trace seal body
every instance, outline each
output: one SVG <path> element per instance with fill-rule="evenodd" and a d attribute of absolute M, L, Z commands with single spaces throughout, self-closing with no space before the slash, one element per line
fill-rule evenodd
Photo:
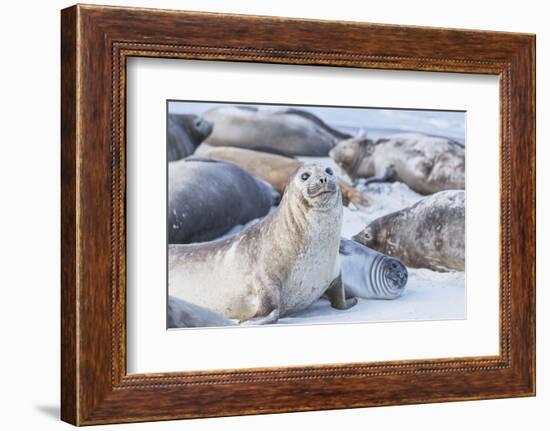
<path fill-rule="evenodd" d="M 340 140 L 351 137 L 330 127 L 320 119 L 307 111 L 295 109 L 288 109 L 273 111 L 248 107 L 227 107 L 215 108 L 205 113 L 203 117 L 214 124 L 214 129 L 206 142 L 214 146 L 229 146 L 253 149 L 284 155 L 321 156 L 327 156 L 329 152 Z"/>
<path fill-rule="evenodd" d="M 168 114 L 167 130 L 167 157 L 168 161 L 174 161 L 179 160 L 193 154 L 196 148 L 209 136 L 213 129 L 212 123 L 196 115 L 189 114 Z"/>
<path fill-rule="evenodd" d="M 346 299 L 341 281 L 339 251 L 342 207 L 340 194 L 335 176 L 319 165 L 309 164 L 300 167 L 287 186 L 279 207 L 266 218 L 231 237 L 202 244 L 169 246 L 169 294 L 192 304 L 205 308 L 221 315 L 227 319 L 237 319 L 243 324 L 260 324 L 276 322 L 280 318 L 308 307 L 326 292 L 335 308 L 348 308 L 356 303 L 356 299 Z"/>
<path fill-rule="evenodd" d="M 167 328 L 199 327 L 228 326 L 236 325 L 238 323 L 227 319 L 220 315 L 202 307 L 197 306 L 171 296 L 169 296 L 167 306 Z"/>
<path fill-rule="evenodd" d="M 264 180 L 269 183 L 282 195 L 290 178 L 298 168 L 304 163 L 296 159 L 284 156 L 247 149 L 234 147 L 211 147 L 200 152 L 200 154 L 214 159 L 228 161 L 237 164 L 253 175 Z M 367 196 L 356 189 L 342 179 L 338 178 L 339 185 L 342 193 L 343 204 L 347 206 L 350 202 L 360 208 L 369 206 L 369 202 Z"/>
<path fill-rule="evenodd" d="M 414 133 L 404 133 L 381 139 L 375 142 L 367 139 L 353 138 L 342 142 L 330 152 L 330 155 L 341 168 L 354 180 L 358 178 L 367 178 L 368 182 L 381 181 L 399 181 L 405 183 L 413 190 L 421 194 L 430 194 L 445 190 L 465 189 L 465 151 L 463 146 L 456 142 L 447 138 Z"/>
<path fill-rule="evenodd" d="M 277 193 L 267 184 L 251 175 L 237 165 L 207 158 L 190 158 L 170 163 L 168 167 L 168 229 L 169 243 L 178 244 L 206 241 L 219 237 L 234 227 L 264 216 L 270 211 Z"/>
<path fill-rule="evenodd" d="M 364 230 L 354 236 L 353 240 L 378 251 L 398 258 L 409 267 L 418 268 L 426 268 L 438 271 L 464 271 L 465 265 L 465 192 L 460 190 L 452 190 L 436 193 L 423 199 L 412 206 L 379 218 L 367 225 Z"/>
<path fill-rule="evenodd" d="M 356 242 L 342 238 L 340 245 L 340 250 L 342 274 L 342 278 L 345 289 L 346 295 L 368 299 L 394 299 L 402 295 L 405 289 L 408 278 L 408 272 L 406 268 L 398 259 L 385 255 Z"/>

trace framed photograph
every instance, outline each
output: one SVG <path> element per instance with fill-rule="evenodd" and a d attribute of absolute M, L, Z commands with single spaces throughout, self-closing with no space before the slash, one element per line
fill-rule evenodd
<path fill-rule="evenodd" d="M 535 395 L 535 35 L 523 34 L 81 5 L 61 11 L 62 87 L 62 349 L 61 416 L 68 423 L 82 425 L 528 396 Z"/>

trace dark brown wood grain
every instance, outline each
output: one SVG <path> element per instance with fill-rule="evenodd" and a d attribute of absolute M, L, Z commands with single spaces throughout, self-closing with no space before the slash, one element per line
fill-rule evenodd
<path fill-rule="evenodd" d="M 75 6 L 62 11 L 62 95 L 62 243 L 62 419 L 77 425 L 181 418 L 314 410 L 535 395 L 535 151 L 534 132 L 535 110 L 535 39 L 534 35 L 369 24 L 91 6 Z M 126 375 L 125 323 L 126 267 L 125 250 L 126 58 L 134 56 L 372 68 L 493 74 L 500 76 L 501 134 L 501 207 L 500 354 L 495 357 L 448 358 L 414 361 L 349 364 L 279 368 Z"/>

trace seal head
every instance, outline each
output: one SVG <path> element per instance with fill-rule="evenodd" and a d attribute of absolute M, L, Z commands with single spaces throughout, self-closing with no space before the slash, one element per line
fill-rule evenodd
<path fill-rule="evenodd" d="M 289 183 L 290 188 L 289 192 L 293 194 L 298 194 L 300 202 L 308 209 L 312 209 L 320 211 L 326 211 L 332 209 L 336 206 L 338 198 L 340 198 L 339 187 L 337 177 L 330 167 L 323 167 L 313 163 L 311 164 L 305 164 L 296 170 L 296 174 L 291 177 Z"/>
<path fill-rule="evenodd" d="M 357 242 L 341 238 L 340 251 L 344 286 L 347 294 L 368 299 L 394 299 L 402 295 L 408 280 L 408 271 L 404 264 L 399 260 L 376 251 Z"/>
<path fill-rule="evenodd" d="M 366 158 L 371 156 L 374 152 L 375 143 L 371 140 L 360 137 L 356 137 L 344 140 L 337 144 L 329 153 L 329 155 L 343 171 L 347 173 L 351 180 L 354 181 L 358 178 L 360 166 L 364 162 Z"/>

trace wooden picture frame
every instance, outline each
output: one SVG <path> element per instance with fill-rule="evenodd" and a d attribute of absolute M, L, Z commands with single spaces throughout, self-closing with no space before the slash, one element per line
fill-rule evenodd
<path fill-rule="evenodd" d="M 535 35 L 523 34 L 232 15 L 79 5 L 62 10 L 61 21 L 62 231 L 61 420 L 80 425 L 360 407 L 526 396 L 535 395 Z M 454 72 L 498 75 L 500 84 L 501 215 L 500 226 L 500 354 L 496 356 L 276 368 L 127 375 L 126 368 L 125 189 L 125 134 L 126 60 L 132 56 L 355 67 L 379 69 Z"/>

